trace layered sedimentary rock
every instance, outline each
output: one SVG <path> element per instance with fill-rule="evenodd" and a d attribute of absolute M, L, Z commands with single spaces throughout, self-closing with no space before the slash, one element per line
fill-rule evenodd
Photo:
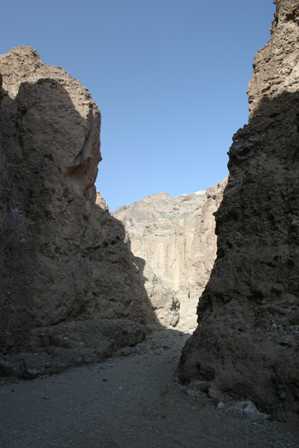
<path fill-rule="evenodd" d="M 224 199 L 216 215 L 216 230 L 218 237 L 217 259 L 209 282 L 199 303 L 198 312 L 199 326 L 184 348 L 179 367 L 179 375 L 182 381 L 201 380 L 210 382 L 210 395 L 220 398 L 228 397 L 252 399 L 262 409 L 272 413 L 278 410 L 299 412 L 299 176 L 299 2 L 290 0 L 276 1 L 276 12 L 273 24 L 271 41 L 258 53 L 254 65 L 254 75 L 249 87 L 250 117 L 249 124 L 235 134 L 229 154 L 229 181 L 224 193 Z"/>
<path fill-rule="evenodd" d="M 2 360 L 3 374 L 9 373 L 11 359 L 22 371 L 25 357 L 31 363 L 32 359 L 23 353 L 36 352 L 41 354 L 33 359 L 43 359 L 40 370 L 49 370 L 106 356 L 123 345 L 136 343 L 144 337 L 144 325 L 154 319 L 136 262 L 125 240 L 125 232 L 122 224 L 109 214 L 102 199 L 97 199 L 94 185 L 98 163 L 101 158 L 99 146 L 100 114 L 88 91 L 62 69 L 44 64 L 36 52 L 29 47 L 19 47 L 0 57 L 1 88 L 0 105 L 0 237 L 0 352 L 6 355 Z M 17 365 L 22 358 L 22 366 Z"/>
<path fill-rule="evenodd" d="M 196 307 L 200 296 L 209 278 L 216 254 L 216 242 L 214 213 L 221 202 L 225 181 L 205 191 L 175 197 L 162 193 L 146 197 L 142 200 L 122 208 L 115 213 L 116 217 L 123 222 L 128 233 L 134 255 L 139 258 L 142 266 L 147 292 L 157 316 L 163 326 L 173 326 L 186 330 L 194 329 L 196 325 Z"/>

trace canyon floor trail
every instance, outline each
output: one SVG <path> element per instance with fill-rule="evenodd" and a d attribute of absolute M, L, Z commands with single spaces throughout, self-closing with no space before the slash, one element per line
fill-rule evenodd
<path fill-rule="evenodd" d="M 262 420 L 251 420 L 247 418 L 235 416 L 216 409 L 214 404 L 204 396 L 196 398 L 186 394 L 186 390 L 175 382 L 174 373 L 182 346 L 188 335 L 174 331 L 164 330 L 154 334 L 144 343 L 132 349 L 123 352 L 121 356 L 100 364 L 71 369 L 59 375 L 11 384 L 2 385 L 0 389 L 0 444 L 1 448 L 140 448 L 234 448 L 297 448 L 299 444 L 299 431 L 285 424 Z"/>

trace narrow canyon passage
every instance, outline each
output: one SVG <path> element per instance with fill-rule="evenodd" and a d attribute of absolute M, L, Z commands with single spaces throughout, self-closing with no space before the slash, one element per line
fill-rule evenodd
<path fill-rule="evenodd" d="M 247 124 L 234 134 L 229 153 L 229 176 L 210 188 L 176 196 L 165 193 L 153 194 L 117 210 L 112 214 L 95 184 L 101 159 L 101 112 L 87 89 L 61 68 L 44 63 L 31 46 L 18 46 L 0 57 L 0 326 L 0 448 L 299 448 L 299 442 L 299 114 L 299 0 L 277 0 L 270 41 L 256 56 L 248 92 L 250 117 Z M 128 177 L 118 158 L 115 166 Z M 172 172 L 171 161 L 165 158 L 168 172 Z M 146 165 L 155 173 L 156 165 Z"/>
<path fill-rule="evenodd" d="M 216 408 L 214 403 L 203 394 L 194 396 L 187 394 L 185 389 L 175 382 L 174 374 L 182 347 L 189 335 L 173 330 L 163 330 L 153 334 L 147 341 L 129 350 L 124 349 L 121 356 L 99 364 L 70 369 L 62 374 L 37 379 L 33 381 L 2 385 L 0 392 L 0 448 L 121 448 L 125 447 L 136 448 L 195 448 L 250 447 L 297 448 L 299 443 L 299 430 L 282 423 L 268 421 L 260 418 L 256 420 L 231 414 Z"/>

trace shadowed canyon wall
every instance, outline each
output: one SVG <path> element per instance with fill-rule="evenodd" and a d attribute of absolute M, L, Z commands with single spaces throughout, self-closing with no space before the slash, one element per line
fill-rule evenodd
<path fill-rule="evenodd" d="M 125 239 L 125 232 L 122 224 L 109 214 L 102 199 L 96 202 L 95 181 L 98 163 L 101 158 L 99 144 L 100 114 L 88 91 L 62 69 L 45 65 L 31 47 L 19 47 L 0 57 L 1 90 L 0 103 L 0 270 L 0 352 L 0 374 L 20 373 L 33 364 L 39 372 L 58 370 L 69 364 L 77 364 L 103 358 L 122 346 L 137 343 L 144 338 L 146 325 L 154 323 L 155 319 L 143 285 L 144 279 Z M 37 352 L 40 356 L 30 357 L 29 352 Z"/>
<path fill-rule="evenodd" d="M 217 209 L 222 199 L 223 191 L 226 181 L 205 191 L 174 197 L 165 193 L 149 196 L 142 200 L 120 209 L 114 215 L 124 224 L 129 237 L 134 256 L 142 258 L 144 265 L 145 288 L 158 318 L 163 325 L 189 331 L 196 327 L 196 307 L 200 296 L 209 278 L 216 255 L 216 242 L 214 213 Z"/>
<path fill-rule="evenodd" d="M 299 412 L 299 168 L 299 1 L 282 0 L 276 2 L 276 13 L 273 23 L 271 41 L 257 54 L 254 64 L 254 73 L 249 88 L 250 118 L 249 123 L 235 134 L 229 156 L 229 178 L 222 203 L 216 215 L 216 232 L 218 236 L 217 258 L 209 281 L 198 306 L 198 327 L 184 348 L 179 367 L 179 376 L 182 381 L 202 380 L 210 383 L 210 392 L 220 400 L 227 398 L 248 398 L 256 402 L 260 408 L 274 414 L 279 408 L 286 412 Z"/>

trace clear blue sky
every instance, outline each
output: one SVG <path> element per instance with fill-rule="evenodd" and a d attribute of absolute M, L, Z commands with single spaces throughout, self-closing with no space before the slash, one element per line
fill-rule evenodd
<path fill-rule="evenodd" d="M 10 0 L 1 5 L 0 51 L 4 52 L 19 44 L 33 45 L 48 63 L 62 66 L 89 88 L 102 112 L 102 160 L 97 185 L 112 209 L 156 192 L 165 191 L 175 195 L 194 191 L 211 186 L 226 175 L 227 155 L 233 133 L 248 120 L 246 92 L 254 54 L 268 40 L 273 11 L 272 0 L 216 0 L 212 1 L 190 0 L 53 0 L 49 1 L 33 0 L 20 1 Z"/>

